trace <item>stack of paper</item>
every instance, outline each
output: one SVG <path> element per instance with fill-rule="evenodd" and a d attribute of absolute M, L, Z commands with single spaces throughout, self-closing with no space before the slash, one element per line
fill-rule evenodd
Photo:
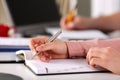
<path fill-rule="evenodd" d="M 14 52 L 12 51 L 22 50 L 20 49 L 24 50 L 28 50 L 29 49 L 28 45 L 29 41 L 28 43 L 29 39 L 27 38 L 10 38 L 0 37 L 0 52 L 12 52 L 10 51 Z"/>

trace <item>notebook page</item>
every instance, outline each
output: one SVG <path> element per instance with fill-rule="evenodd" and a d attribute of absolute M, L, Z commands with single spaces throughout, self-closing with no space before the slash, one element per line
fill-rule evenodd
<path fill-rule="evenodd" d="M 101 68 L 98 68 L 100 69 L 94 68 L 92 67 L 87 64 L 86 59 L 83 58 L 79 59 L 54 59 L 49 61 L 51 62 L 46 63 L 48 62 L 43 62 L 39 60 L 33 59 L 31 59 L 32 55 L 31 51 L 29 50 L 23 50 L 25 51 L 21 50 L 23 51 L 18 51 L 17 54 L 20 53 L 24 53 L 26 57 L 25 56 L 26 60 L 25 58 L 26 65 L 30 68 L 31 68 L 31 70 L 37 74 L 46 74 L 61 73 L 66 73 L 81 72 L 91 72 L 105 70 Z"/>
<path fill-rule="evenodd" d="M 33 55 L 30 50 L 18 50 L 20 51 L 16 51 L 16 56 L 17 54 L 20 58 L 22 53 L 25 61 L 25 64 L 29 67 L 36 73 L 38 73 L 38 71 L 41 71 L 42 73 L 46 73 L 46 71 L 44 67 L 45 66 L 40 66 L 36 64 L 39 63 L 40 60 L 38 60 L 34 59 L 36 58 L 32 59 Z M 41 61 L 41 63 L 42 63 L 42 62 Z M 34 63 L 34 64 L 33 65 L 33 63 Z M 39 70 L 40 69 L 42 70 Z"/>
<path fill-rule="evenodd" d="M 18 50 L 20 51 L 16 51 L 16 55 L 19 55 L 23 54 L 25 61 L 30 60 L 34 60 L 36 59 L 32 59 L 33 54 L 32 54 L 30 50 Z"/>
<path fill-rule="evenodd" d="M 66 73 L 81 72 L 91 72 L 105 70 L 101 68 L 98 68 L 100 69 L 94 68 L 92 67 L 87 64 L 85 59 L 58 59 L 54 60 L 51 60 L 49 63 L 43 62 L 39 60 L 35 61 L 37 60 L 31 60 L 27 61 L 27 65 L 34 71 L 35 71 L 36 74 L 45 74 L 60 73 Z"/>
<path fill-rule="evenodd" d="M 62 30 L 62 34 L 57 38 L 62 39 L 92 39 L 96 38 L 103 39 L 108 39 L 109 38 L 108 35 L 105 34 L 99 30 L 71 30 L 73 31 Z M 56 34 L 54 33 L 59 30 L 59 28 L 47 28 L 46 31 L 52 34 Z"/>

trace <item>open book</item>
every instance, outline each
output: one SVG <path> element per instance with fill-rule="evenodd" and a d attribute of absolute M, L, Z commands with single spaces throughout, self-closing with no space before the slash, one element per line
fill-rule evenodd
<path fill-rule="evenodd" d="M 30 70 L 36 74 L 55 74 L 70 73 L 82 73 L 87 72 L 85 73 L 90 72 L 97 72 L 106 71 L 105 69 L 101 68 L 94 68 L 90 66 L 86 63 L 86 60 L 82 58 L 83 59 L 54 59 L 49 62 L 43 62 L 39 60 L 33 59 L 31 59 L 33 55 L 32 55 L 31 51 L 27 50 L 19 50 L 21 51 L 17 51 L 16 53 L 19 57 L 21 54 L 24 54 L 25 62 L 26 66 L 30 68 Z"/>

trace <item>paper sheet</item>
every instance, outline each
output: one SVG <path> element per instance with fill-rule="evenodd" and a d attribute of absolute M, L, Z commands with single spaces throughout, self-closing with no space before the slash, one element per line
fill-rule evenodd
<path fill-rule="evenodd" d="M 43 62 L 39 60 L 34 59 L 30 59 L 32 58 L 32 54 L 31 51 L 25 50 L 23 51 L 18 51 L 17 54 L 22 53 L 24 53 L 26 57 L 24 58 L 26 58 L 25 61 L 27 66 L 34 72 L 36 73 L 34 74 L 50 74 L 65 73 L 69 73 L 84 72 L 94 72 L 99 71 L 103 71 L 106 69 L 101 68 L 97 69 L 99 68 L 94 68 L 87 64 L 86 60 L 85 58 L 75 59 L 54 59 L 49 61 L 51 62 Z"/>
<path fill-rule="evenodd" d="M 57 38 L 62 39 L 93 39 L 97 38 L 102 39 L 108 39 L 108 36 L 102 32 L 98 30 L 76 30 L 78 31 L 74 30 L 70 31 L 64 30 L 62 30 L 62 34 Z M 58 28 L 48 28 L 45 30 L 53 35 L 60 29 Z"/>
<path fill-rule="evenodd" d="M 28 46 L 29 40 L 29 38 L 12 38 L 0 37 L 0 45 L 9 46 Z"/>

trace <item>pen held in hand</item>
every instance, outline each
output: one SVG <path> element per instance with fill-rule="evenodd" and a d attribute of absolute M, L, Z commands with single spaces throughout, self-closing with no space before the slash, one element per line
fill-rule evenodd
<path fill-rule="evenodd" d="M 54 41 L 62 32 L 61 28 L 57 33 L 48 39 L 45 43 L 46 44 Z M 40 54 L 40 52 L 35 52 L 33 55 L 32 59 L 36 56 Z"/>
<path fill-rule="evenodd" d="M 76 5 L 70 12 L 67 18 L 66 22 L 67 24 L 70 23 L 73 19 L 75 15 L 75 13 L 78 7 L 78 4 L 76 4 Z"/>

